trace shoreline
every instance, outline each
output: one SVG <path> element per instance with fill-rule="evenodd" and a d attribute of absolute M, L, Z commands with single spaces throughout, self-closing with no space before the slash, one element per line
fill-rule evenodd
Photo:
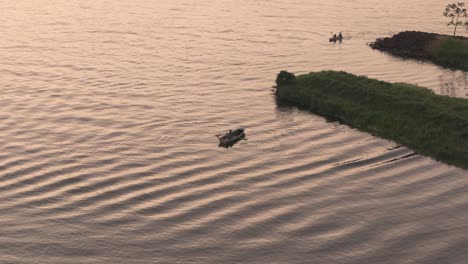
<path fill-rule="evenodd" d="M 345 72 L 327 71 L 321 71 L 298 76 L 294 79 L 280 82 L 277 87 L 276 96 L 279 101 L 290 103 L 297 107 L 308 110 L 319 115 L 339 121 L 350 126 L 382 138 L 392 140 L 413 150 L 417 153 L 428 156 L 440 161 L 468 169 L 468 99 L 436 95 L 429 89 L 405 83 L 390 83 L 350 74 Z"/>
<path fill-rule="evenodd" d="M 369 44 L 371 48 L 392 54 L 400 57 L 417 59 L 421 60 L 430 61 L 441 66 L 463 70 L 468 70 L 468 38 L 460 36 L 452 36 L 432 33 L 413 31 L 405 31 L 394 35 L 391 37 L 379 38 Z"/>

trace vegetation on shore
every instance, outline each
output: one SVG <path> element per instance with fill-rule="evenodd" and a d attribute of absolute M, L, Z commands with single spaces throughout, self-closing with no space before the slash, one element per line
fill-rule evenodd
<path fill-rule="evenodd" d="M 391 54 L 403 57 L 408 57 L 417 59 L 428 60 L 443 66 L 447 66 L 464 70 L 468 70 L 468 38 L 464 37 L 456 37 L 432 33 L 412 31 L 404 31 L 406 32 L 401 32 L 389 38 L 381 38 L 370 44 L 371 48 L 391 53 Z"/>
<path fill-rule="evenodd" d="M 441 40 L 439 44 L 434 47 L 430 52 L 432 56 L 436 62 L 443 65 L 447 65 L 460 68 L 468 71 L 468 41 L 458 38 L 454 38 L 448 37 L 442 40 Z"/>
<path fill-rule="evenodd" d="M 343 72 L 329 71 L 321 71 L 302 75 L 287 80 L 283 78 L 278 82 L 276 93 L 278 100 L 294 104 L 299 107 L 308 109 L 315 113 L 338 120 L 351 126 L 384 138 L 393 140 L 412 149 L 418 153 L 433 157 L 438 160 L 463 167 L 468 169 L 468 100 L 437 95 L 425 88 L 403 83 L 390 83 L 358 76 Z"/>

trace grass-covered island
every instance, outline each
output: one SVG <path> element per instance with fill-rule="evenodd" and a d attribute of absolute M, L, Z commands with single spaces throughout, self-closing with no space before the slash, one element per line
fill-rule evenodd
<path fill-rule="evenodd" d="M 343 72 L 329 71 L 315 72 L 295 77 L 292 73 L 282 71 L 277 77 L 277 84 L 276 97 L 281 102 L 286 102 L 321 115 L 340 121 L 351 126 L 378 136 L 392 140 L 408 147 L 421 154 L 433 157 L 438 160 L 468 169 L 468 99 L 436 95 L 431 90 L 413 85 L 402 83 L 389 83 Z"/>
<path fill-rule="evenodd" d="M 459 36 L 455 37 L 446 35 L 431 33 L 412 31 L 404 31 L 406 32 L 401 32 L 389 38 L 378 38 L 375 42 L 368 44 L 371 48 L 387 52 L 391 54 L 399 56 L 432 61 L 433 62 L 443 66 L 447 66 L 468 71 L 468 38 Z"/>

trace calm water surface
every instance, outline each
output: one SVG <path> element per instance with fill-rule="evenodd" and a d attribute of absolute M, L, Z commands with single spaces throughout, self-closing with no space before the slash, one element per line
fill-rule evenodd
<path fill-rule="evenodd" d="M 367 0 L 342 1 L 300 0 L 241 0 L 77 1 L 1 0 L 0 76 L 0 257 L 1 263 L 375 263 L 468 263 L 468 172 L 413 153 L 408 149 L 294 108 L 277 105 L 271 91 L 276 73 L 283 69 L 298 73 L 327 69 L 341 70 L 393 82 L 402 81 L 425 86 L 440 94 L 468 98 L 467 72 L 443 69 L 430 63 L 399 59 L 370 49 L 365 43 L 408 29 L 451 34 L 442 14 L 445 1 Z M 240 125 L 247 127 L 247 138 L 230 149 L 219 148 L 214 135 Z M 329 33 L 343 31 L 345 39 L 341 45 L 328 43 Z"/>

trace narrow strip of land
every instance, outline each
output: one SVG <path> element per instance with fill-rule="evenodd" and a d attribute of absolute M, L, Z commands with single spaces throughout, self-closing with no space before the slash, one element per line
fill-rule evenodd
<path fill-rule="evenodd" d="M 278 100 L 291 103 L 299 107 L 308 109 L 315 113 L 336 119 L 351 126 L 384 138 L 393 140 L 412 149 L 418 153 L 432 157 L 438 160 L 468 169 L 468 99 L 463 99 L 437 95 L 425 88 L 403 83 L 390 83 L 358 76 L 343 72 L 329 71 L 323 71 L 298 76 L 297 78 L 279 78 L 277 92 Z"/>

